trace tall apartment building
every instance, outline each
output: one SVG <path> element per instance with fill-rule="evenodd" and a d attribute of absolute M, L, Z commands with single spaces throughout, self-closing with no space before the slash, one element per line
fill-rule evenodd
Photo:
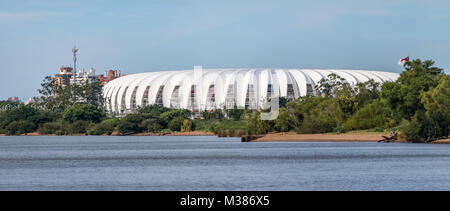
<path fill-rule="evenodd" d="M 122 76 L 125 76 L 125 74 L 122 75 L 120 70 L 108 70 L 110 71 L 105 71 L 105 73 L 104 75 L 100 75 L 98 76 L 98 80 L 102 86 L 103 85 L 104 85 L 110 81 L 111 81 Z"/>
<path fill-rule="evenodd" d="M 54 86 L 57 87 L 63 88 L 68 85 L 70 84 L 71 79 L 73 75 L 73 68 L 71 67 L 64 67 L 64 66 L 60 68 L 60 70 L 59 74 L 55 74 L 54 81 Z"/>

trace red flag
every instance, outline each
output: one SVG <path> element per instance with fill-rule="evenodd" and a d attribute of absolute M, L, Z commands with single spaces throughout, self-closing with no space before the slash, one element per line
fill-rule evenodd
<path fill-rule="evenodd" d="M 400 60 L 399 60 L 398 64 L 403 66 L 405 63 L 405 62 L 409 62 L 409 56 L 405 58 L 404 58 Z"/>

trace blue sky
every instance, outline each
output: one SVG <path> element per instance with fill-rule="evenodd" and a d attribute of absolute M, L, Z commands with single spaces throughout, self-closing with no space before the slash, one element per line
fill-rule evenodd
<path fill-rule="evenodd" d="M 175 0 L 147 1 L 81 0 L 76 1 L 50 0 L 0 0 L 0 99 L 18 95 L 22 100 L 36 95 L 42 79 L 47 75 L 54 75 L 60 66 L 72 64 L 71 48 L 76 44 L 79 49 L 78 67 L 88 68 L 93 67 L 100 73 L 107 69 L 119 69 L 128 74 L 152 71 L 186 69 L 199 65 L 208 68 L 268 67 L 275 68 L 335 68 L 364 69 L 401 72 L 401 67 L 397 65 L 397 60 L 408 55 L 414 58 L 432 59 L 449 74 L 450 66 L 450 0 L 394 0 L 368 1 L 354 0 L 274 1 L 217 0 L 213 1 Z"/>

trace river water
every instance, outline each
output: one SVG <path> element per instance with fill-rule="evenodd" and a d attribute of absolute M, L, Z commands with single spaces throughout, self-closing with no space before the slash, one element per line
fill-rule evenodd
<path fill-rule="evenodd" d="M 326 142 L 300 143 L 277 142 L 267 143 L 242 143 L 236 138 L 196 137 L 103 137 L 88 136 L 84 137 L 0 137 L 0 190 L 450 190 L 450 145 L 440 144 L 363 143 L 330 143 Z"/>

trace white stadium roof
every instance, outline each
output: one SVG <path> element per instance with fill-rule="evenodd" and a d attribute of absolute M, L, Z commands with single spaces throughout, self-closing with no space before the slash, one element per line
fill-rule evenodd
<path fill-rule="evenodd" d="M 357 70 L 313 69 L 204 69 L 200 72 L 192 70 L 151 72 L 127 75 L 116 79 L 106 84 L 103 89 L 103 93 L 106 100 L 106 107 L 109 112 L 117 114 L 124 114 L 132 112 L 141 107 L 152 104 L 157 104 L 167 107 L 188 109 L 194 111 L 235 106 L 257 108 L 261 106 L 260 102 L 275 93 L 279 93 L 279 97 L 296 98 L 307 95 L 314 94 L 314 86 L 322 79 L 333 73 L 347 80 L 350 84 L 354 84 L 372 79 L 377 82 L 395 81 L 400 74 L 389 72 Z"/>

